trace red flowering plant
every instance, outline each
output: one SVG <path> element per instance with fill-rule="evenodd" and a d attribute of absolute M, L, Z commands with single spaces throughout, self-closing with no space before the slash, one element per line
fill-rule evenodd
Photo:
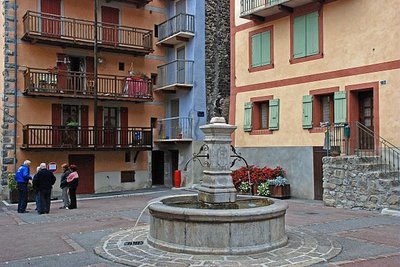
<path fill-rule="evenodd" d="M 279 166 L 273 169 L 266 166 L 262 168 L 252 165 L 251 164 L 248 168 L 244 166 L 236 170 L 231 173 L 233 183 L 237 191 L 243 191 L 244 186 L 241 187 L 242 183 L 246 183 L 249 185 L 246 188 L 251 185 L 259 185 L 265 182 L 265 181 L 274 179 L 279 176 L 285 177 L 285 171 Z"/>

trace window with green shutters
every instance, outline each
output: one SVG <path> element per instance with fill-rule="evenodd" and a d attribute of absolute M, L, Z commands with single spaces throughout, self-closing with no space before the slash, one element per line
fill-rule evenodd
<path fill-rule="evenodd" d="M 272 99 L 268 100 L 265 100 L 253 102 L 248 102 L 244 103 L 244 131 L 247 132 L 256 131 L 260 131 L 264 134 L 273 133 L 269 131 L 280 129 L 279 128 L 279 99 Z"/>
<path fill-rule="evenodd" d="M 320 53 L 319 42 L 319 27 L 322 25 L 319 25 L 319 13 L 320 12 L 317 11 L 301 16 L 294 17 L 293 22 L 293 58 L 300 58 L 318 54 Z"/>
<path fill-rule="evenodd" d="M 251 35 L 251 68 L 255 68 L 270 65 L 271 63 L 271 30 L 267 30 L 262 32 Z"/>

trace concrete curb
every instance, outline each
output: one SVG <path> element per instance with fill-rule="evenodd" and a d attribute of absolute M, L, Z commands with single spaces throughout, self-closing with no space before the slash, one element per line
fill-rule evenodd
<path fill-rule="evenodd" d="M 396 216 L 400 217 L 400 211 L 398 210 L 396 210 L 385 208 L 383 210 L 382 208 L 381 214 L 386 215 Z"/>

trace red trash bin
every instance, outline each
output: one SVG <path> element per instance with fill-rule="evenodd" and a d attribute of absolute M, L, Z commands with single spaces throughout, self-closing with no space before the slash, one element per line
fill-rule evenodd
<path fill-rule="evenodd" d="M 175 170 L 174 173 L 174 187 L 176 188 L 180 188 L 181 182 L 181 171 L 179 170 Z"/>

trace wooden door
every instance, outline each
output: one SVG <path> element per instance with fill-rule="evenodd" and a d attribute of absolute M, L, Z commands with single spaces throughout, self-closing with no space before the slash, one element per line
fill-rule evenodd
<path fill-rule="evenodd" d="M 62 133 L 61 119 L 62 109 L 61 104 L 52 104 L 52 142 L 51 142 L 54 147 L 58 147 L 61 145 Z"/>
<path fill-rule="evenodd" d="M 42 19 L 41 22 L 42 30 L 42 34 L 47 35 L 54 37 L 59 37 L 61 34 L 61 0 L 41 0 L 40 4 L 41 4 Z"/>
<path fill-rule="evenodd" d="M 89 56 L 87 56 L 86 59 L 86 93 L 90 94 L 94 94 L 94 58 Z"/>
<path fill-rule="evenodd" d="M 152 185 L 164 185 L 164 153 L 165 152 L 156 150 L 157 151 L 152 151 Z"/>
<path fill-rule="evenodd" d="M 119 144 L 123 147 L 127 147 L 128 143 L 128 108 L 126 107 L 121 107 L 120 110 L 120 124 L 121 128 L 120 133 L 120 139 Z"/>
<path fill-rule="evenodd" d="M 323 198 L 323 169 L 322 158 L 327 155 L 327 151 L 322 148 L 324 147 L 313 147 L 313 161 L 314 181 L 314 199 L 317 200 L 322 200 Z"/>
<path fill-rule="evenodd" d="M 69 155 L 69 164 L 73 164 L 77 166 L 78 170 L 79 178 L 79 184 L 77 190 L 77 194 L 90 194 L 94 193 L 94 173 L 95 175 L 94 168 L 94 159 L 95 159 L 93 154 L 90 154 L 86 155 Z"/>
<path fill-rule="evenodd" d="M 104 107 L 103 111 L 104 131 L 104 146 L 108 146 L 112 147 L 116 145 L 117 143 L 117 129 L 119 121 L 118 118 L 118 108 L 112 107 Z"/>
<path fill-rule="evenodd" d="M 63 92 L 67 93 L 67 80 L 68 66 L 67 62 L 68 60 L 68 56 L 65 54 L 57 54 L 57 70 L 58 68 L 57 77 L 57 86 L 58 90 Z"/>
<path fill-rule="evenodd" d="M 373 133 L 374 132 L 374 128 L 373 105 L 373 91 L 367 91 L 365 92 L 360 92 L 358 97 L 359 101 L 359 122 L 365 126 Z M 365 132 L 360 131 L 359 136 L 359 148 L 366 150 L 374 150 L 374 140 L 373 136 Z"/>
<path fill-rule="evenodd" d="M 118 43 L 118 37 L 119 15 L 119 9 L 114 8 L 105 6 L 102 6 L 101 10 L 102 18 L 102 38 L 103 42 L 108 43 L 115 45 L 119 44 Z"/>

